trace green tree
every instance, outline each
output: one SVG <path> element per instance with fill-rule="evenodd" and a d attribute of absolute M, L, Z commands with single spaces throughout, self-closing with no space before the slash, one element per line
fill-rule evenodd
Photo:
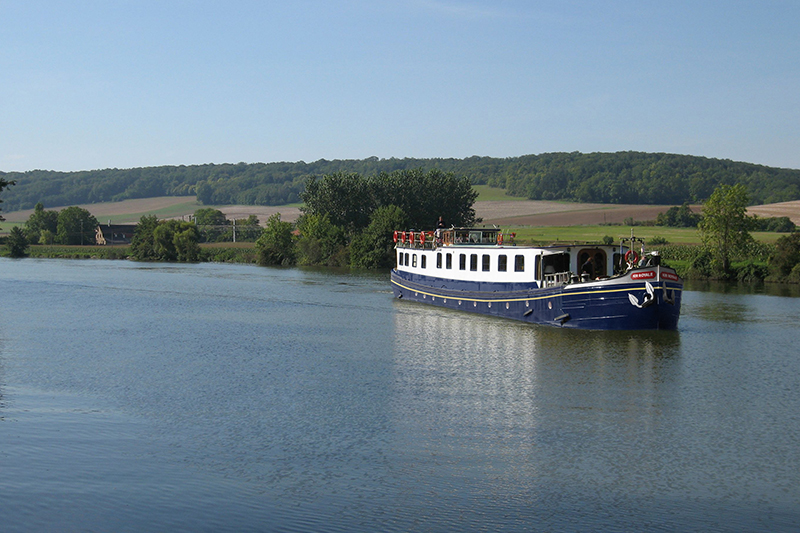
<path fill-rule="evenodd" d="M 303 208 L 304 214 L 320 216 L 326 215 L 330 223 L 350 231 L 362 229 L 368 225 L 371 212 L 376 206 L 374 197 L 371 193 L 367 181 L 357 173 L 338 172 L 333 174 L 325 175 L 320 179 L 313 177 L 308 180 L 305 190 L 301 196 L 305 204 Z"/>
<path fill-rule="evenodd" d="M 223 212 L 213 208 L 202 208 L 194 212 L 194 221 L 200 232 L 202 242 L 215 242 L 225 240 L 223 236 L 226 232 L 226 227 L 230 224 Z"/>
<path fill-rule="evenodd" d="M 14 180 L 7 180 L 1 177 L 0 178 L 0 192 L 1 192 L 6 188 L 11 185 L 12 185 L 16 184 Z M 1 221 L 5 220 L 1 215 L 0 217 L 0 221 Z M 2 203 L 2 201 L 0 198 L 0 203 Z"/>
<path fill-rule="evenodd" d="M 195 188 L 197 200 L 202 204 L 207 205 L 212 203 L 212 197 L 214 190 L 212 186 L 207 181 L 204 180 L 197 182 Z"/>
<path fill-rule="evenodd" d="M 331 224 L 344 228 L 347 233 L 352 235 L 366 228 L 375 209 L 383 206 L 396 205 L 406 214 L 410 227 L 421 229 L 432 229 L 440 216 L 450 225 L 467 226 L 476 222 L 473 205 L 477 195 L 468 178 L 434 169 L 428 171 L 418 168 L 395 171 L 365 178 L 355 173 L 338 173 L 309 179 L 301 196 L 305 204 L 304 213 L 312 215 L 328 215 Z"/>
<path fill-rule="evenodd" d="M 52 245 L 55 241 L 56 236 L 55 232 L 46 229 L 41 231 L 39 239 L 37 244 L 48 245 Z"/>
<path fill-rule="evenodd" d="M 304 214 L 298 220 L 296 226 L 300 235 L 296 242 L 297 262 L 302 265 L 315 265 L 346 266 L 345 250 L 347 243 L 347 234 L 343 228 L 332 223 L 328 214 Z"/>
<path fill-rule="evenodd" d="M 43 204 L 40 202 L 36 204 L 33 212 L 25 224 L 25 234 L 30 243 L 39 243 L 43 232 L 47 231 L 52 234 L 56 234 L 58 229 L 58 211 L 53 210 L 49 211 L 45 210 Z"/>
<path fill-rule="evenodd" d="M 135 228 L 131 244 L 131 251 L 130 253 L 132 258 L 141 261 L 158 259 L 155 251 L 154 232 L 158 225 L 158 218 L 154 215 L 146 215 L 141 217 Z"/>
<path fill-rule="evenodd" d="M 202 208 L 194 211 L 195 224 L 199 226 L 204 225 L 227 225 L 228 221 L 225 215 L 222 211 L 212 208 Z"/>
<path fill-rule="evenodd" d="M 196 227 L 193 223 L 176 220 L 160 221 L 153 233 L 153 249 L 157 259 L 167 261 L 194 262 L 199 258 L 198 232 Z"/>
<path fill-rule="evenodd" d="M 394 247 L 393 232 L 407 227 L 407 219 L 401 209 L 395 206 L 386 206 L 377 209 L 373 214 L 369 226 L 360 234 L 353 239 L 350 249 L 351 264 L 356 267 L 367 268 L 388 268 L 394 264 Z"/>
<path fill-rule="evenodd" d="M 793 270 L 800 262 L 800 233 L 796 232 L 789 235 L 783 236 L 777 239 L 775 249 L 769 260 L 769 266 L 772 277 L 778 280 L 782 280 L 788 278 Z"/>
<path fill-rule="evenodd" d="M 751 217 L 747 216 L 746 211 L 749 200 L 747 189 L 743 185 L 739 184 L 733 186 L 720 184 L 703 207 L 703 217 L 698 227 L 702 241 L 711 254 L 715 265 L 725 276 L 731 276 L 731 259 L 753 240 L 749 232 Z"/>
<path fill-rule="evenodd" d="M 256 242 L 256 248 L 258 256 L 258 263 L 261 265 L 289 265 L 294 264 L 295 258 L 295 253 L 291 223 L 282 221 L 280 213 L 277 213 L 269 217 L 266 227 Z"/>
<path fill-rule="evenodd" d="M 10 256 L 15 258 L 26 257 L 29 243 L 22 229 L 17 226 L 14 226 L 6 240 L 6 247 Z"/>
<path fill-rule="evenodd" d="M 57 220 L 57 239 L 59 243 L 67 245 L 79 245 L 77 244 L 90 245 L 95 244 L 95 236 L 98 223 L 95 217 L 88 210 L 75 206 L 71 206 L 59 212 Z"/>
<path fill-rule="evenodd" d="M 187 262 L 198 262 L 200 254 L 200 248 L 198 242 L 199 234 L 195 225 L 183 222 L 174 231 L 173 242 L 178 261 Z"/>
<path fill-rule="evenodd" d="M 684 203 L 681 207 L 675 206 L 670 208 L 664 213 L 659 213 L 656 219 L 656 224 L 660 226 L 679 227 L 697 227 L 701 217 L 698 215 L 693 213 L 688 203 Z"/>

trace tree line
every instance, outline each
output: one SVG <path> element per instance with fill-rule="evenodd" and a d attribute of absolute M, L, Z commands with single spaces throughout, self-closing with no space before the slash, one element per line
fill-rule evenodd
<path fill-rule="evenodd" d="M 401 159 L 372 157 L 360 160 L 319 160 L 311 163 L 299 162 L 216 164 L 61 172 L 38 170 L 23 172 L 0 173 L 0 184 L 15 181 L 17 185 L 5 192 L 6 209 L 12 211 L 31 208 L 38 202 L 55 206 L 105 202 L 159 196 L 196 196 L 204 205 L 282 205 L 299 202 L 307 181 L 315 177 L 340 173 L 373 175 L 418 169 L 439 171 L 465 177 L 474 185 L 483 184 L 507 189 L 509 194 L 537 200 L 562 200 L 601 203 L 664 204 L 700 203 L 706 200 L 719 185 L 744 185 L 753 204 L 773 203 L 800 199 L 800 170 L 777 168 L 747 163 L 685 155 L 634 152 L 590 153 L 549 153 L 506 158 L 477 157 L 458 158 Z"/>
<path fill-rule="evenodd" d="M 264 265 L 319 265 L 375 268 L 388 267 L 394 264 L 393 231 L 399 229 L 426 229 L 435 227 L 440 216 L 445 225 L 469 226 L 477 222 L 473 206 L 477 195 L 468 178 L 434 169 L 427 171 L 420 168 L 366 176 L 342 172 L 309 178 L 302 193 L 303 213 L 295 224 L 283 221 L 278 213 L 270 218 L 264 230 L 252 228 L 259 262 Z M 787 218 L 760 219 L 746 215 L 751 199 L 745 184 L 720 184 L 704 204 L 702 216 L 693 213 L 687 204 L 672 207 L 657 217 L 660 225 L 697 226 L 703 243 L 692 255 L 689 273 L 696 277 L 749 280 L 766 278 L 800 282 L 800 234 Z M 193 222 L 173 220 L 160 221 L 154 216 L 144 216 L 137 225 L 129 256 L 137 260 L 198 261 L 200 256 L 199 242 L 214 239 L 199 228 L 224 229 L 232 224 L 216 209 L 204 208 L 195 212 Z M 23 256 L 28 243 L 93 244 L 98 221 L 84 208 L 71 207 L 58 211 L 48 211 L 38 202 L 24 229 L 15 226 L 6 243 L 11 256 Z M 779 239 L 768 255 L 766 264 L 753 261 L 755 242 L 749 232 L 775 226 L 792 233 Z M 243 228 L 259 222 L 252 217 L 238 222 Z M 733 259 L 745 259 L 745 265 L 733 268 Z M 0 182 L 0 191 L 9 185 Z"/>

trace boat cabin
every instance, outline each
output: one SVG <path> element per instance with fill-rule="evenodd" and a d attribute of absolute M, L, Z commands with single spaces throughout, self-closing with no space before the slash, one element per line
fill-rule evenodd
<path fill-rule="evenodd" d="M 433 232 L 395 232 L 398 269 L 417 274 L 463 281 L 524 283 L 540 287 L 554 286 L 567 283 L 588 282 L 607 278 L 626 269 L 626 247 L 619 245 L 560 245 L 540 247 L 518 246 L 514 243 L 515 233 L 504 234 L 499 228 L 452 228 L 437 230 Z"/>

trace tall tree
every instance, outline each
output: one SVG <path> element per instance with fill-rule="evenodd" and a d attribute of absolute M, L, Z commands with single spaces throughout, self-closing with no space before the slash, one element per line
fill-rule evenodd
<path fill-rule="evenodd" d="M 25 257 L 29 246 L 28 241 L 21 228 L 14 226 L 6 240 L 6 246 L 10 256 L 16 258 Z"/>
<path fill-rule="evenodd" d="M 0 192 L 1 192 L 6 188 L 11 185 L 15 185 L 15 181 L 11 180 L 5 180 L 4 178 L 0 177 Z M 0 221 L 1 221 L 5 220 L 1 215 L 0 217 Z M 0 198 L 0 203 L 2 203 L 2 201 Z"/>
<path fill-rule="evenodd" d="M 345 230 L 340 226 L 332 224 L 328 214 L 304 214 L 297 220 L 296 227 L 300 235 L 296 242 L 297 262 L 302 265 L 312 265 L 345 266 L 346 258 L 345 248 L 348 240 Z"/>
<path fill-rule="evenodd" d="M 169 261 L 193 262 L 199 259 L 198 231 L 194 223 L 177 220 L 167 220 L 159 222 L 153 233 L 153 247 L 157 259 Z"/>
<path fill-rule="evenodd" d="M 731 272 L 731 258 L 753 240 L 749 232 L 751 218 L 746 213 L 749 197 L 746 189 L 741 183 L 733 186 L 727 185 L 720 185 L 712 194 L 708 201 L 704 204 L 703 217 L 698 227 L 703 244 L 708 248 L 716 265 L 724 275 L 729 276 Z"/>
<path fill-rule="evenodd" d="M 291 223 L 282 221 L 280 213 L 277 213 L 269 217 L 267 224 L 262 234 L 256 242 L 256 247 L 258 255 L 258 263 L 262 265 L 290 265 L 294 263 L 295 259 L 295 254 Z"/>
<path fill-rule="evenodd" d="M 30 243 L 40 243 L 41 237 L 43 232 L 49 232 L 54 235 L 57 233 L 59 212 L 54 210 L 48 211 L 45 210 L 43 204 L 40 202 L 36 204 L 34 211 L 26 222 L 24 231 Z"/>
<path fill-rule="evenodd" d="M 352 266 L 364 268 L 385 268 L 394 265 L 394 250 L 393 231 L 407 227 L 406 217 L 400 208 L 393 206 L 386 206 L 377 209 L 373 214 L 370 224 L 365 230 L 354 238 L 351 245 L 350 257 Z"/>
<path fill-rule="evenodd" d="M 769 259 L 769 266 L 772 273 L 776 279 L 781 280 L 788 278 L 793 270 L 800 264 L 800 233 L 795 232 L 777 239 L 775 249 Z"/>
<path fill-rule="evenodd" d="M 158 221 L 156 215 L 143 215 L 140 219 L 135 228 L 131 244 L 131 257 L 139 261 L 154 260 L 158 258 L 155 250 L 153 233 L 158 226 Z"/>
<path fill-rule="evenodd" d="M 230 223 L 222 211 L 212 208 L 202 208 L 194 211 L 194 221 L 200 232 L 200 238 L 202 242 L 213 242 L 223 240 L 226 232 L 226 228 Z"/>
<path fill-rule="evenodd" d="M 57 238 L 59 243 L 69 245 L 78 245 L 76 244 L 90 245 L 95 244 L 95 236 L 98 223 L 95 217 L 88 210 L 75 206 L 71 206 L 59 212 L 57 222 Z"/>
<path fill-rule="evenodd" d="M 350 233 L 356 233 L 366 228 L 376 208 L 392 205 L 399 207 L 406 216 L 410 227 L 421 229 L 433 228 L 440 216 L 450 225 L 462 226 L 471 225 L 476 221 L 473 205 L 478 193 L 473 190 L 469 179 L 435 169 L 427 171 L 420 168 L 380 174 L 367 178 L 354 173 L 348 174 L 339 173 L 310 179 L 302 196 L 305 203 L 304 213 L 314 215 L 328 215 L 331 223 L 344 228 Z"/>

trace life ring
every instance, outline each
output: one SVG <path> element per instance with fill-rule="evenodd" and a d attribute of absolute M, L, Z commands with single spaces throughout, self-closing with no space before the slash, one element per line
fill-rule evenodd
<path fill-rule="evenodd" d="M 424 244 L 425 242 L 426 237 L 424 232 L 420 232 L 419 237 L 420 244 Z"/>
<path fill-rule="evenodd" d="M 404 230 L 401 234 L 401 241 L 404 245 L 406 242 L 406 233 Z"/>
<path fill-rule="evenodd" d="M 410 233 L 409 231 L 409 244 L 411 244 L 413 245 L 415 241 L 415 234 L 412 230 Z"/>
<path fill-rule="evenodd" d="M 625 261 L 630 264 L 634 264 L 638 261 L 639 257 L 636 251 L 631 249 L 626 252 L 625 257 Z M 631 255 L 633 259 L 631 261 Z"/>
<path fill-rule="evenodd" d="M 394 243 L 397 243 L 398 239 L 398 232 L 396 229 L 393 234 L 393 239 Z"/>
<path fill-rule="evenodd" d="M 503 237 L 502 233 L 498 233 L 497 236 L 497 243 L 498 245 L 502 245 L 503 243 Z"/>

